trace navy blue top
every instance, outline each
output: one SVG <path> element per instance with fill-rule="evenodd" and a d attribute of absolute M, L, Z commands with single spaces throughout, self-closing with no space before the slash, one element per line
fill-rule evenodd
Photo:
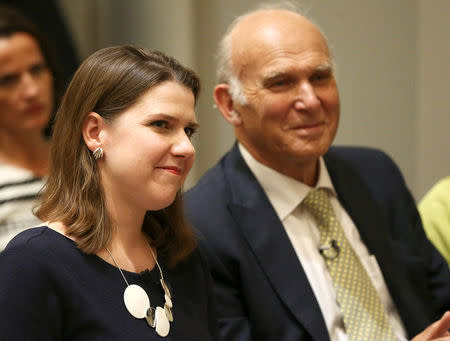
<path fill-rule="evenodd" d="M 24 231 L 14 238 L 0 255 L 0 340 L 163 340 L 147 323 L 145 319 L 137 319 L 130 315 L 123 302 L 123 295 L 126 285 L 118 269 L 95 255 L 88 255 L 80 251 L 73 241 L 45 226 Z M 188 259 L 182 262 L 173 269 L 168 269 L 164 264 L 164 259 L 158 258 L 164 275 L 172 287 L 174 321 L 171 325 L 169 334 L 164 340 L 203 341 L 218 340 L 215 318 L 213 308 L 209 273 L 199 253 L 195 251 Z M 145 289 L 153 306 L 164 306 L 164 294 L 159 282 L 160 274 L 156 265 L 151 271 L 147 270 L 139 274 L 123 270 L 125 276 L 130 284 L 137 284 Z"/>

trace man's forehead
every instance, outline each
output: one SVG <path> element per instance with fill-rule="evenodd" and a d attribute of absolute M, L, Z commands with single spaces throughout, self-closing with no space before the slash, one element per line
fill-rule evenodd
<path fill-rule="evenodd" d="M 305 17 L 293 12 L 285 10 L 260 10 L 246 16 L 239 22 L 235 26 L 231 33 L 232 39 L 237 42 L 249 40 L 255 42 L 262 39 L 269 39 L 278 37 L 282 33 L 290 32 L 294 30 L 298 32 L 300 31 L 304 34 L 309 34 L 307 32 L 318 31 L 315 25 Z"/>
<path fill-rule="evenodd" d="M 326 59 L 329 57 L 328 48 L 325 39 L 320 31 L 307 19 L 297 14 L 286 11 L 261 11 L 253 14 L 245 18 L 237 25 L 232 33 L 232 60 L 237 72 L 244 67 L 252 65 L 261 61 L 261 59 L 270 59 L 273 53 L 275 60 L 278 54 L 299 54 L 311 51 L 320 55 Z"/>

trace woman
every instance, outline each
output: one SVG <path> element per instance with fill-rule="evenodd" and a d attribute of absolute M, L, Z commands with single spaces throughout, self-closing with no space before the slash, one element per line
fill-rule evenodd
<path fill-rule="evenodd" d="M 194 109 L 199 90 L 199 79 L 194 73 L 163 54 L 129 46 L 107 48 L 96 52 L 81 65 L 70 84 L 56 116 L 52 140 L 50 173 L 36 215 L 47 223 L 43 226 L 25 231 L 14 238 L 0 256 L 0 321 L 7 321 L 0 334 L 0 339 L 91 340 L 159 340 L 161 336 L 171 340 L 196 341 L 217 340 L 215 321 L 212 309 L 209 274 L 196 250 L 193 234 L 183 219 L 180 189 L 194 161 L 194 151 L 190 139 L 197 126 Z"/>
<path fill-rule="evenodd" d="M 48 164 L 49 144 L 44 132 L 47 126 L 54 107 L 54 90 L 56 85 L 53 79 L 57 72 L 56 68 L 47 45 L 34 26 L 25 18 L 13 9 L 0 5 L 0 251 L 4 248 L 7 242 L 22 229 L 35 225 L 40 222 L 32 213 L 31 209 L 35 202 L 35 198 L 43 183 L 42 177 L 48 173 Z"/>

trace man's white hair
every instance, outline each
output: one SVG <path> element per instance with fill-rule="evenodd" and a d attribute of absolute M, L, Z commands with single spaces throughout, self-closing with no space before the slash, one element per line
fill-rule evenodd
<path fill-rule="evenodd" d="M 282 1 L 275 3 L 267 3 L 261 4 L 255 9 L 249 11 L 235 18 L 229 26 L 219 43 L 216 56 L 217 62 L 217 68 L 216 75 L 218 84 L 223 83 L 228 84 L 229 88 L 229 93 L 233 101 L 241 105 L 246 105 L 248 101 L 243 91 L 241 82 L 235 71 L 232 61 L 232 49 L 231 34 L 235 27 L 244 19 L 257 12 L 267 10 L 284 10 L 292 12 L 305 17 L 312 22 L 322 34 L 328 46 L 328 42 L 326 37 L 316 23 L 306 16 L 299 6 L 290 1 Z M 335 69 L 334 59 L 330 50 L 330 60 L 333 70 Z"/>

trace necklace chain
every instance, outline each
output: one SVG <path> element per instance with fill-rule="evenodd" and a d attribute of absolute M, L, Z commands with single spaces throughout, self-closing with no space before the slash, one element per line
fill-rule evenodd
<path fill-rule="evenodd" d="M 124 280 L 128 287 L 130 285 L 127 280 L 123 272 L 116 261 L 111 252 L 106 246 L 105 248 L 107 252 L 108 252 L 116 267 L 117 267 L 121 274 Z M 148 244 L 146 245 L 148 245 L 153 258 L 159 270 L 162 281 L 164 278 L 162 270 L 154 253 L 150 245 Z"/>
<path fill-rule="evenodd" d="M 170 322 L 173 322 L 173 315 L 172 311 L 173 305 L 170 291 L 168 288 L 164 278 L 162 270 L 154 253 L 149 243 L 147 244 L 160 273 L 160 283 L 165 294 L 164 296 L 165 302 L 163 308 L 159 307 L 155 308 L 151 306 L 148 296 L 144 290 L 139 285 L 130 285 L 123 272 L 114 258 L 110 250 L 105 245 L 105 248 L 117 268 L 121 274 L 127 286 L 124 293 L 124 302 L 126 307 L 131 315 L 137 318 L 146 318 L 148 324 L 155 329 L 162 338 L 168 335 L 170 328 Z"/>

